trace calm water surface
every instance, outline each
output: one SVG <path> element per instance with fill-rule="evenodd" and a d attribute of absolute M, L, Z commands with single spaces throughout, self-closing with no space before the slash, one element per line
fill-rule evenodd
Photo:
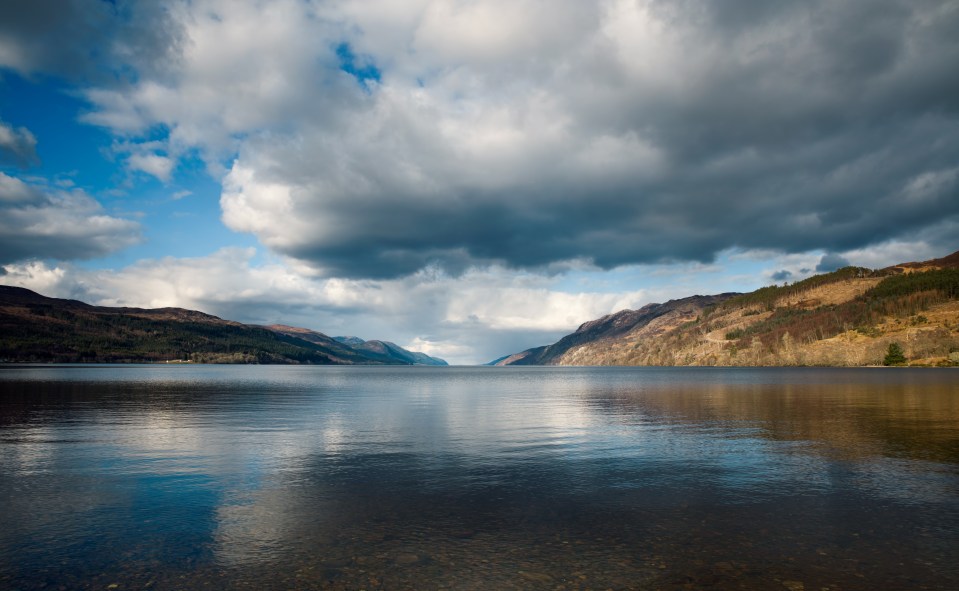
<path fill-rule="evenodd" d="M 115 366 L 9 367 L 0 367 L 0 589 L 326 589 L 699 589 L 959 589 L 959 370 L 445 368 L 356 368 L 223 366 Z"/>

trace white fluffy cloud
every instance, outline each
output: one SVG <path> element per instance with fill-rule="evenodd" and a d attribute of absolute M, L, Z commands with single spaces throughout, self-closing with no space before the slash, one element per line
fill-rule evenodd
<path fill-rule="evenodd" d="M 122 87 L 102 86 L 88 88 L 85 95 L 95 108 L 84 116 L 84 121 L 106 127 L 123 136 L 136 136 L 160 124 L 169 125 L 168 141 L 173 153 L 183 148 L 199 148 L 213 161 L 233 152 L 244 134 L 267 130 L 281 131 L 300 117 L 323 117 L 328 102 L 335 101 L 337 81 L 317 79 L 315 72 L 337 67 L 336 57 L 330 46 L 337 38 L 334 27 L 320 16 L 314 3 L 291 0 L 264 2 L 235 2 L 228 0 L 202 0 L 195 2 L 173 2 L 167 6 L 169 36 L 175 39 L 176 57 L 169 62 L 167 70 Z"/>
<path fill-rule="evenodd" d="M 107 214 L 99 202 L 80 189 L 66 190 L 27 182 L 0 172 L 0 264 L 34 258 L 51 258 L 63 260 L 88 259 L 108 254 L 136 243 L 140 238 L 140 225 L 136 222 Z"/>
<path fill-rule="evenodd" d="M 162 181 L 169 181 L 174 165 L 174 161 L 169 157 L 153 153 L 147 153 L 145 154 L 132 154 L 127 161 L 129 168 L 132 170 L 145 172 L 153 176 Z"/>

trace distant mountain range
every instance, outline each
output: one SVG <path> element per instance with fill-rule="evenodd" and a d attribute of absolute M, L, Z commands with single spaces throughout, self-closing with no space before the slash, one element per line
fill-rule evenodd
<path fill-rule="evenodd" d="M 281 325 L 271 325 L 264 327 L 274 332 L 325 346 L 335 350 L 341 349 L 364 355 L 372 360 L 382 360 L 386 362 L 413 365 L 445 366 L 449 364 L 443 359 L 432 357 L 424 353 L 410 351 L 391 342 L 376 340 L 365 341 L 355 336 L 346 336 L 330 337 L 322 333 L 306 329 Z"/>
<path fill-rule="evenodd" d="M 367 341 L 351 336 L 347 337 L 341 336 L 334 339 L 357 350 L 365 351 L 369 354 L 376 355 L 383 355 L 406 362 L 413 365 L 424 365 L 443 366 L 448 365 L 446 361 L 441 359 L 432 357 L 424 353 L 409 351 L 389 341 L 371 340 Z"/>
<path fill-rule="evenodd" d="M 446 365 L 445 361 L 383 341 L 363 341 L 354 337 L 333 338 L 312 330 L 281 325 L 267 326 L 246 325 L 196 311 L 177 308 L 146 309 L 93 306 L 76 300 L 49 298 L 23 288 L 0 286 L 0 362 L 84 362 L 88 363 L 141 362 L 409 365 Z"/>
<path fill-rule="evenodd" d="M 552 345 L 533 348 L 494 360 L 488 365 L 639 365 L 856 366 L 881 364 L 892 342 L 901 346 L 910 365 L 959 366 L 959 252 L 940 259 L 902 264 L 879 270 L 848 267 L 789 285 L 765 287 L 750 293 L 728 293 L 710 296 L 695 296 L 645 306 L 637 310 L 624 310 L 584 324 Z"/>

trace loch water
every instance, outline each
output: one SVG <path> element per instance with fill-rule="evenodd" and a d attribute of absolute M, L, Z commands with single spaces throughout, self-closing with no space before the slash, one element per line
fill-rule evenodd
<path fill-rule="evenodd" d="M 135 366 L 0 366 L 0 589 L 779 589 L 959 589 L 959 369 L 477 368 L 139 365 Z"/>

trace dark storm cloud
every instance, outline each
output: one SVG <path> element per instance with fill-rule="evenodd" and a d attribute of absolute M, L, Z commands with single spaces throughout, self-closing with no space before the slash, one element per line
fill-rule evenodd
<path fill-rule="evenodd" d="M 257 222 L 233 222 L 233 228 L 252 231 L 275 249 L 347 277 L 392 277 L 435 264 L 456 272 L 475 264 L 495 263 L 532 269 L 583 257 L 604 268 L 635 263 L 713 259 L 718 252 L 733 247 L 799 252 L 820 249 L 838 253 L 913 234 L 946 219 L 959 219 L 959 35 L 959 2 L 691 2 L 648 4 L 660 35 L 648 56 L 623 53 L 631 40 L 608 40 L 555 57 L 531 56 L 551 64 L 527 81 L 552 97 L 555 118 L 569 120 L 565 141 L 552 146 L 542 140 L 542 129 L 522 123 L 533 118 L 526 94 L 502 103 L 486 72 L 476 66 L 477 102 L 514 112 L 519 145 L 514 159 L 465 149 L 456 142 L 470 139 L 437 133 L 436 120 L 456 119 L 440 109 L 430 118 L 385 92 L 373 98 L 388 115 L 377 120 L 376 106 L 352 113 L 364 142 L 322 129 L 301 132 L 293 141 L 248 144 L 238 163 L 263 179 L 290 187 L 292 209 L 283 214 L 317 222 L 298 231 L 265 200 L 252 208 Z M 256 201 L 257 183 L 246 183 L 245 205 Z M 611 151 L 587 158 L 602 141 L 612 141 Z M 644 148 L 630 153 L 635 139 Z"/>
<path fill-rule="evenodd" d="M 156 73 L 164 68 L 180 40 L 163 2 L 156 0 L 6 0 L 0 4 L 0 66 L 6 66 L 24 75 L 53 74 L 72 80 L 95 81 L 102 84 Z"/>
<path fill-rule="evenodd" d="M 367 3 L 276 3 L 272 12 L 253 4 L 209 0 L 168 7 L 165 3 L 13 2 L 0 7 L 0 57 L 17 70 L 80 74 L 94 81 L 106 71 L 126 84 L 99 82 L 85 94 L 95 106 L 86 119 L 124 134 L 159 128 L 203 154 L 239 154 L 223 183 L 223 220 L 232 229 L 252 233 L 272 249 L 340 277 L 400 277 L 433 265 L 457 274 L 477 264 L 539 269 L 570 259 L 588 260 L 603 268 L 640 263 L 710 260 L 727 248 L 843 252 L 917 234 L 959 218 L 959 6 L 956 0 L 877 0 L 819 1 L 701 0 L 617 2 L 477 2 L 417 12 L 403 7 L 389 20 Z M 360 83 L 337 51 L 342 46 L 363 59 L 372 75 Z"/>
<path fill-rule="evenodd" d="M 841 268 L 849 266 L 850 262 L 845 258 L 839 255 L 832 253 L 822 256 L 815 270 L 820 273 L 827 272 L 831 272 Z"/>

